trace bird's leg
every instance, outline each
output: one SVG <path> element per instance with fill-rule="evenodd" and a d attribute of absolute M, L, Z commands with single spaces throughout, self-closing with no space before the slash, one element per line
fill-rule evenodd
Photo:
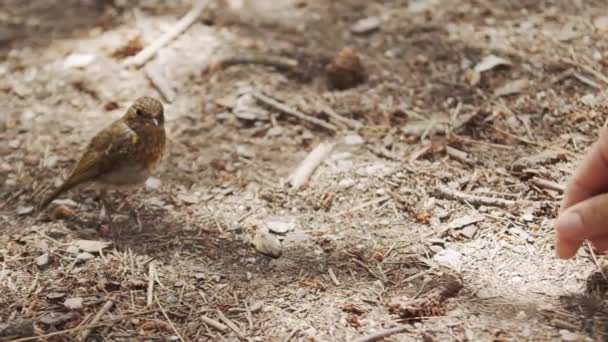
<path fill-rule="evenodd" d="M 99 220 L 103 223 L 111 224 L 112 220 L 111 213 L 108 213 L 108 211 L 113 212 L 113 211 L 109 203 L 107 196 L 107 190 L 103 187 L 99 192 L 99 196 L 101 207 L 100 206 Z"/>

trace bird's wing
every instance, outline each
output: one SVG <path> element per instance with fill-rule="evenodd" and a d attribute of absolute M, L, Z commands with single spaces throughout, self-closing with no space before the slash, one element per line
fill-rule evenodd
<path fill-rule="evenodd" d="M 87 149 L 66 181 L 66 183 L 77 184 L 93 179 L 111 170 L 115 164 L 120 162 L 123 158 L 133 152 L 138 138 L 137 134 L 132 130 L 122 121 L 117 121 L 97 134 L 91 141 Z"/>
<path fill-rule="evenodd" d="M 136 133 L 129 128 L 125 123 L 119 120 L 115 122 L 108 127 L 99 132 L 91 141 L 87 147 L 86 151 L 80 159 L 72 172 L 62 185 L 45 198 L 40 205 L 39 210 L 44 209 L 47 205 L 64 192 L 82 183 L 93 180 L 102 175 L 110 171 L 121 162 L 128 162 L 128 156 L 125 161 L 125 155 L 133 155 L 136 147 L 138 137 Z"/>

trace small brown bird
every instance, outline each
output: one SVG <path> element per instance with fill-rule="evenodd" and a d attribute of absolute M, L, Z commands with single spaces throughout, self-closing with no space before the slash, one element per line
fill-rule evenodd
<path fill-rule="evenodd" d="M 77 186 L 87 183 L 95 183 L 104 187 L 116 187 L 133 186 L 141 184 L 150 176 L 157 167 L 164 152 L 166 137 L 164 126 L 164 111 L 162 103 L 152 97 L 141 97 L 135 101 L 122 117 L 98 133 L 90 142 L 75 168 L 61 186 L 54 191 L 41 202 L 38 210 L 43 210 L 46 206 L 63 193 Z"/>

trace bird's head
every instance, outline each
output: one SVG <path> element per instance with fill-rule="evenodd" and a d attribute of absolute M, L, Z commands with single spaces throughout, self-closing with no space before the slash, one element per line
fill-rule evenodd
<path fill-rule="evenodd" d="M 125 114 L 124 119 L 129 127 L 135 131 L 148 127 L 158 127 L 162 128 L 164 125 L 164 109 L 161 102 L 151 97 L 141 97 L 136 100 L 129 108 Z"/>

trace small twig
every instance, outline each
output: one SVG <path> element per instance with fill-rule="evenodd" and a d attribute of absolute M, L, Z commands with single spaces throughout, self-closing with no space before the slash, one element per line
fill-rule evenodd
<path fill-rule="evenodd" d="M 464 164 L 473 164 L 473 160 L 470 158 L 466 152 L 459 150 L 450 146 L 446 146 L 446 151 L 447 155 L 456 160 L 459 161 Z"/>
<path fill-rule="evenodd" d="M 446 197 L 452 199 L 476 205 L 496 206 L 501 207 L 507 207 L 515 205 L 518 202 L 511 200 L 504 199 L 502 198 L 498 198 L 468 194 L 448 187 L 440 182 L 438 182 L 438 191 Z"/>
<path fill-rule="evenodd" d="M 386 277 L 385 279 L 384 275 L 381 275 L 374 271 L 371 267 L 359 260 L 354 258 L 351 259 L 351 260 L 358 265 L 362 267 L 368 271 L 368 273 L 378 279 L 384 282 L 386 281 Z"/>
<path fill-rule="evenodd" d="M 608 77 L 602 74 L 602 73 L 595 70 L 589 66 L 582 64 L 574 60 L 567 58 L 562 58 L 562 61 L 569 64 L 580 67 L 582 69 L 590 74 L 591 74 L 603 82 L 608 84 Z"/>
<path fill-rule="evenodd" d="M 201 315 L 201 320 L 206 324 L 215 329 L 223 333 L 225 333 L 226 332 L 228 328 L 224 325 L 219 322 L 204 315 L 202 317 Z"/>
<path fill-rule="evenodd" d="M 194 23 L 199 18 L 203 11 L 211 0 L 199 0 L 196 5 L 169 30 L 159 37 L 151 44 L 132 57 L 125 60 L 125 65 L 132 65 L 136 67 L 141 67 L 158 52 L 158 50 L 180 35 Z"/>
<path fill-rule="evenodd" d="M 293 173 L 289 175 L 286 182 L 291 185 L 292 188 L 297 189 L 304 185 L 317 167 L 329 156 L 336 144 L 335 142 L 323 142 L 313 149 L 301 163 Z"/>
<path fill-rule="evenodd" d="M 354 339 L 353 342 L 373 342 L 378 341 L 388 336 L 403 332 L 407 332 L 409 330 L 407 326 L 397 326 L 399 327 L 395 327 L 383 330 L 364 336 Z"/>
<path fill-rule="evenodd" d="M 340 115 L 332 109 L 329 105 L 325 105 L 324 110 L 330 118 L 334 119 L 337 122 L 341 123 L 345 125 L 349 128 L 357 130 L 361 128 L 363 125 L 359 122 L 355 120 L 346 118 Z"/>
<path fill-rule="evenodd" d="M 375 146 L 371 144 L 366 144 L 365 147 L 371 152 L 377 155 L 378 156 L 391 160 L 399 161 L 401 158 L 392 152 L 387 149 L 383 146 Z"/>
<path fill-rule="evenodd" d="M 391 199 L 391 195 L 386 195 L 379 198 L 368 201 L 358 206 L 336 214 L 331 217 L 333 218 L 337 217 L 357 211 L 376 204 L 381 203 L 390 199 Z"/>
<path fill-rule="evenodd" d="M 557 191 L 557 192 L 562 193 L 565 191 L 565 186 L 561 184 L 544 179 L 536 177 L 533 177 L 531 180 L 532 183 L 537 186 L 541 188 Z"/>
<path fill-rule="evenodd" d="M 147 291 L 147 306 L 149 307 L 153 304 L 154 290 L 155 274 L 154 261 L 151 261 L 148 266 L 149 266 L 149 273 L 148 275 L 149 279 Z"/>
<path fill-rule="evenodd" d="M 592 246 L 590 242 L 588 241 L 586 241 L 586 245 L 589 251 L 593 261 L 594 265 L 595 265 L 605 281 L 608 281 L 608 277 L 607 277 L 598 260 L 596 256 Z"/>
<path fill-rule="evenodd" d="M 222 68 L 227 68 L 231 66 L 243 64 L 250 64 L 267 66 L 274 67 L 280 70 L 288 70 L 296 68 L 299 64 L 297 60 L 292 59 L 283 57 L 269 56 L 230 56 L 221 59 L 213 63 L 209 68 L 210 70 L 214 70 Z"/>
<path fill-rule="evenodd" d="M 242 339 L 245 339 L 245 337 L 236 324 L 229 319 L 219 310 L 217 310 L 217 314 L 220 320 L 223 322 L 232 330 Z"/>
<path fill-rule="evenodd" d="M 292 340 L 300 330 L 300 328 L 295 327 L 297 328 L 292 329 L 291 333 L 290 333 L 284 341 L 284 342 L 288 342 Z"/>
<path fill-rule="evenodd" d="M 155 309 L 132 314 L 120 316 L 106 321 L 95 324 L 91 324 L 83 325 L 73 328 L 54 332 L 42 335 L 33 336 L 16 339 L 10 342 L 24 342 L 38 340 L 43 340 L 47 338 L 57 336 L 64 335 L 103 326 L 106 326 L 111 323 L 123 321 L 123 320 L 151 313 L 157 312 L 159 310 Z"/>
<path fill-rule="evenodd" d="M 251 210 L 243 215 L 237 220 L 237 224 L 238 224 L 242 223 L 245 219 L 249 217 L 258 211 L 263 207 L 261 206 L 259 206 Z"/>
<path fill-rule="evenodd" d="M 185 341 L 180 334 L 171 320 L 168 316 L 164 309 L 160 303 L 157 297 L 158 296 L 154 296 L 157 304 L 163 315 L 168 322 L 171 327 L 181 342 L 185 342 Z"/>
<path fill-rule="evenodd" d="M 114 298 L 109 298 L 106 302 L 101 308 L 95 316 L 94 316 L 89 325 L 96 325 L 103 317 L 106 314 L 110 311 L 114 304 L 115 303 Z M 93 329 L 89 328 L 90 329 L 85 329 L 82 333 L 80 337 L 80 341 L 86 341 L 87 337 L 89 336 Z"/>
<path fill-rule="evenodd" d="M 333 132 L 337 132 L 337 127 L 331 124 L 319 119 L 303 113 L 277 101 L 269 97 L 258 92 L 255 91 L 250 93 L 255 99 L 261 102 L 266 105 L 270 106 L 279 111 L 285 114 L 291 115 L 296 117 L 300 119 L 317 125 Z"/>
<path fill-rule="evenodd" d="M 482 145 L 500 149 L 507 150 L 513 150 L 516 148 L 515 147 L 507 145 L 498 144 L 479 140 L 472 139 L 467 137 L 458 135 L 454 135 L 455 138 L 462 142 L 475 145 Z"/>
<path fill-rule="evenodd" d="M 330 278 L 332 281 L 336 286 L 340 286 L 340 283 L 333 271 L 332 268 L 329 268 L 328 271 Z"/>
<path fill-rule="evenodd" d="M 144 69 L 145 74 L 152 84 L 158 91 L 167 102 L 170 103 L 172 102 L 175 96 L 175 93 L 167 83 L 166 79 L 158 72 L 154 70 L 148 65 Z"/>

